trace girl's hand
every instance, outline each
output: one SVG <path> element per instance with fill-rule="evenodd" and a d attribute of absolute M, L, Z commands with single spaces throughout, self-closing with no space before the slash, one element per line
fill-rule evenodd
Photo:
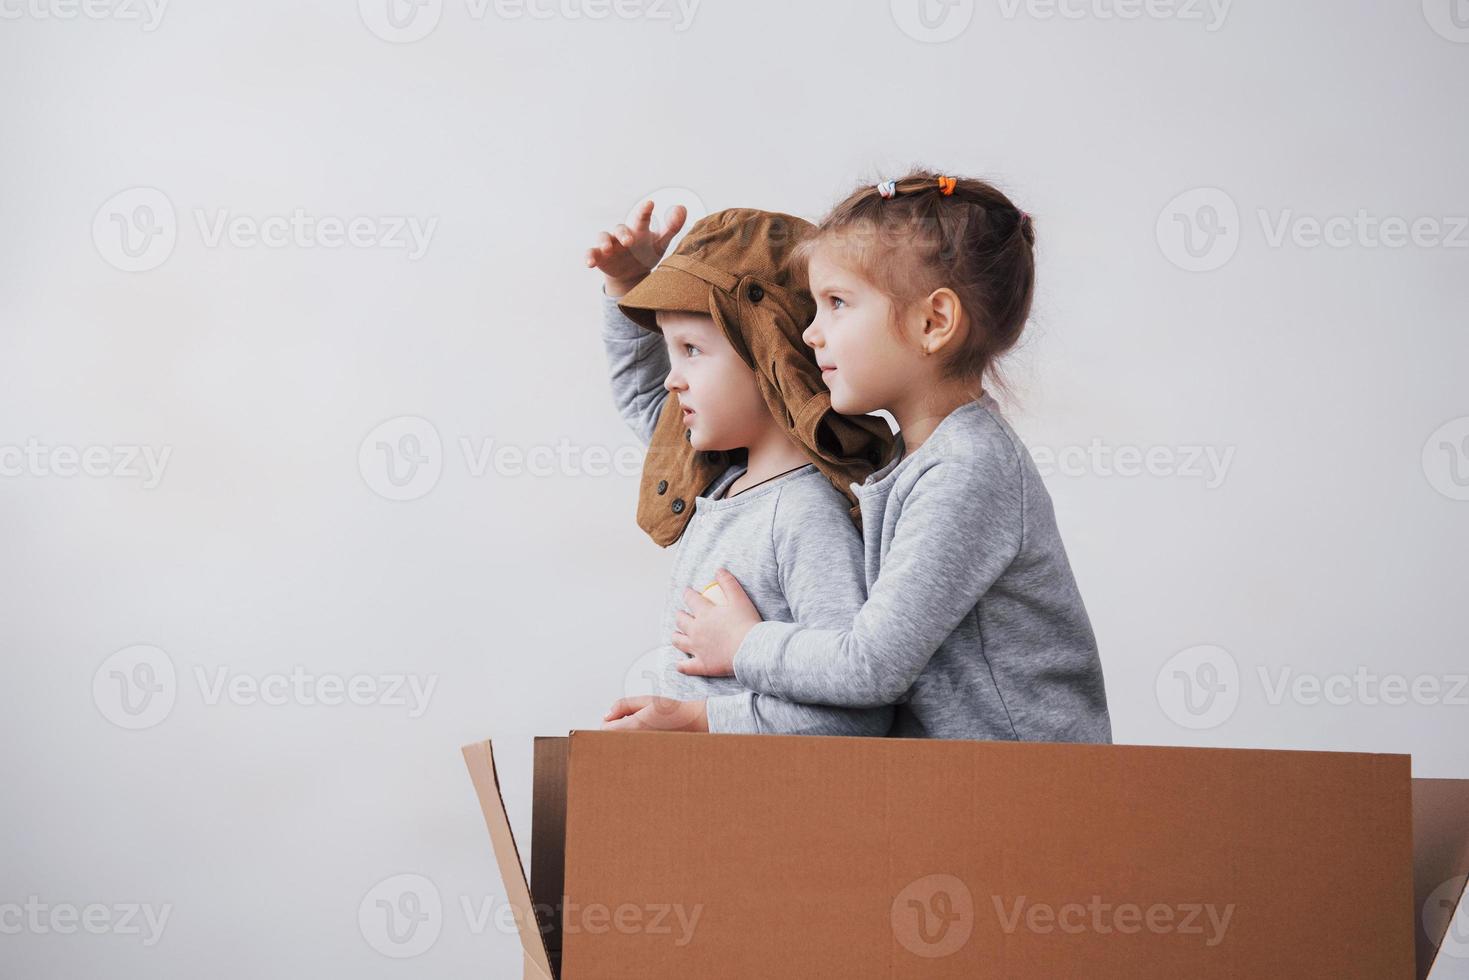
<path fill-rule="evenodd" d="M 734 658 L 745 636 L 762 618 L 736 579 L 722 568 L 715 575 L 726 600 L 725 604 L 717 605 L 689 587 L 683 594 L 689 611 L 676 614 L 677 629 L 672 636 L 672 645 L 692 658 L 676 664 L 675 669 L 684 674 L 699 676 L 730 676 L 734 674 Z"/>
<path fill-rule="evenodd" d="M 624 224 L 617 225 L 612 232 L 602 232 L 596 246 L 586 253 L 586 266 L 601 269 L 606 278 L 606 291 L 609 296 L 616 297 L 623 295 L 644 278 L 660 260 L 672 239 L 682 227 L 687 217 L 687 209 L 680 204 L 669 211 L 667 228 L 654 231 L 651 222 L 655 202 L 649 200 L 640 205 L 631 228 Z"/>
<path fill-rule="evenodd" d="M 642 695 L 621 699 L 615 703 L 604 719 L 603 730 L 626 731 L 657 731 L 708 732 L 707 702 L 703 700 L 686 702 L 649 695 Z"/>

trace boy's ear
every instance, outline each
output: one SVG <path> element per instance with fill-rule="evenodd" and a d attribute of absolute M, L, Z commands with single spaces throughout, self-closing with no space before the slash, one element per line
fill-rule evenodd
<path fill-rule="evenodd" d="M 929 295 L 920 307 L 925 320 L 919 339 L 921 349 L 927 353 L 933 354 L 962 340 L 965 328 L 962 304 L 956 293 L 947 287 L 942 287 Z"/>

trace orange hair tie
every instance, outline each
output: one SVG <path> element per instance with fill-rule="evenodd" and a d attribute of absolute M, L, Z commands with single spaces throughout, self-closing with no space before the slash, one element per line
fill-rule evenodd
<path fill-rule="evenodd" d="M 955 189 L 957 183 L 956 178 L 949 176 L 941 176 L 937 178 L 940 191 L 943 196 L 951 196 Z"/>

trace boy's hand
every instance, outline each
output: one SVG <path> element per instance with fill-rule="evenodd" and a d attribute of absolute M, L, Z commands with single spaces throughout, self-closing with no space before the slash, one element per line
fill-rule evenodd
<path fill-rule="evenodd" d="M 627 731 L 663 731 L 708 732 L 707 704 L 705 700 L 681 701 L 649 695 L 642 695 L 621 699 L 615 703 L 604 719 L 603 730 Z"/>
<path fill-rule="evenodd" d="M 688 610 L 676 615 L 677 628 L 670 639 L 674 647 L 690 655 L 690 659 L 677 663 L 674 668 L 683 674 L 699 676 L 730 676 L 734 674 L 734 658 L 745 636 L 762 618 L 736 579 L 723 568 L 716 573 L 716 579 L 725 597 L 724 604 L 715 604 L 694 589 L 686 588 L 684 597 Z"/>
<path fill-rule="evenodd" d="M 633 228 L 621 223 L 610 232 L 601 233 L 597 246 L 587 251 L 586 261 L 587 267 L 600 269 L 606 277 L 605 289 L 609 296 L 616 297 L 623 295 L 644 278 L 660 260 L 672 239 L 682 227 L 687 217 L 687 209 L 680 204 L 669 211 L 667 228 L 653 229 L 651 221 L 655 203 L 650 200 L 640 205 L 634 217 Z"/>

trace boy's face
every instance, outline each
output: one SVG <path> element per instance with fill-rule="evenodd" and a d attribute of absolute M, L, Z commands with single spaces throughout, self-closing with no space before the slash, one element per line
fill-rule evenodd
<path fill-rule="evenodd" d="M 697 450 L 728 450 L 750 446 L 774 423 L 758 387 L 755 374 L 738 355 L 710 314 L 658 311 L 655 316 L 668 351 L 670 370 L 664 386 L 678 397 L 684 412 L 684 425 L 691 432 L 690 443 Z"/>
<path fill-rule="evenodd" d="M 921 390 L 922 375 L 916 369 L 914 350 L 903 343 L 895 321 L 892 301 L 862 276 L 846 266 L 830 248 L 818 247 L 813 251 L 808 264 L 809 285 L 818 310 L 813 321 L 802 334 L 803 341 L 814 350 L 835 411 L 847 415 L 864 414 L 890 407 L 917 384 Z"/>

